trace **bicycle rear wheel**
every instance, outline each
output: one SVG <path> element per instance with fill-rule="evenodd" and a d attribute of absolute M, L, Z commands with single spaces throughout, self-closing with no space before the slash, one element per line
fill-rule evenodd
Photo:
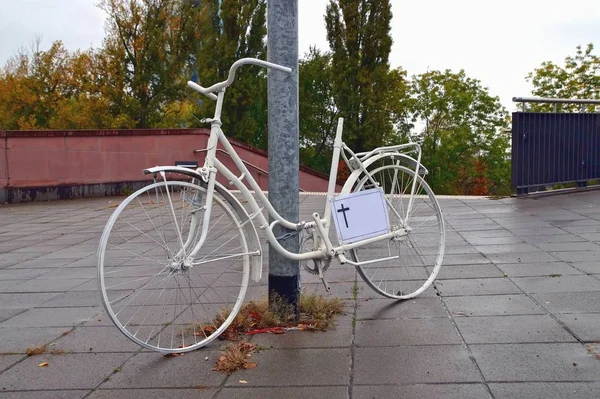
<path fill-rule="evenodd" d="M 99 247 L 99 284 L 105 309 L 114 323 L 129 339 L 146 348 L 165 353 L 179 353 L 199 348 L 211 342 L 228 327 L 241 307 L 249 280 L 249 261 L 248 246 L 242 222 L 233 207 L 215 191 L 206 241 L 192 261 L 189 256 L 201 233 L 206 189 L 199 185 L 177 181 L 150 184 L 126 198 L 113 213 L 106 226 Z"/>
<path fill-rule="evenodd" d="M 388 240 L 384 240 L 362 246 L 351 251 L 351 255 L 355 262 L 365 262 L 388 257 L 397 257 L 393 259 L 360 266 L 356 269 L 365 282 L 377 292 L 384 296 L 396 299 L 407 299 L 417 296 L 430 286 L 438 274 L 443 258 L 445 242 L 445 229 L 442 214 L 437 200 L 431 189 L 422 177 L 407 167 L 395 164 L 388 164 L 369 171 L 369 176 L 363 175 L 354 186 L 353 192 L 379 187 L 383 189 L 388 205 L 388 214 L 392 231 L 404 228 L 409 232 L 404 236 Z M 416 186 L 410 213 L 408 208 L 411 196 L 412 185 L 416 177 Z"/>

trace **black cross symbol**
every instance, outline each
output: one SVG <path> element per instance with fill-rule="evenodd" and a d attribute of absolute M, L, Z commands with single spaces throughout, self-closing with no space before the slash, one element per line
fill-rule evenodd
<path fill-rule="evenodd" d="M 346 211 L 348 211 L 351 209 L 347 207 L 346 206 L 345 208 L 343 204 L 341 204 L 341 208 L 336 211 L 339 213 L 343 213 L 344 218 L 346 226 L 347 229 L 348 227 L 348 223 L 346 215 Z"/>

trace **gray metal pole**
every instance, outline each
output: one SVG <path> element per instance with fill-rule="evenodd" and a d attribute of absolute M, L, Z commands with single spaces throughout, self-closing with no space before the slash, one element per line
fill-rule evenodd
<path fill-rule="evenodd" d="M 299 218 L 299 181 L 298 177 L 299 165 L 299 128 L 298 105 L 298 0 L 268 0 L 267 8 L 268 61 L 292 68 L 292 74 L 269 70 L 268 75 L 268 131 L 269 199 L 277 212 L 289 221 L 296 222 Z M 297 317 L 299 313 L 300 282 L 299 273 L 299 262 L 287 259 L 270 247 L 269 254 L 269 296 L 271 301 L 275 292 L 293 306 Z M 292 252 L 299 252 L 299 236 L 295 235 L 280 241 L 283 247 Z M 289 231 L 279 226 L 274 231 L 276 236 L 281 236 Z"/>

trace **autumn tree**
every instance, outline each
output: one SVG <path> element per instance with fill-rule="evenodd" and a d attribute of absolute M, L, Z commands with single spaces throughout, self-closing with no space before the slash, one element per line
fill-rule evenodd
<path fill-rule="evenodd" d="M 198 47 L 194 53 L 194 67 L 199 83 L 205 87 L 226 79 L 231 65 L 239 59 L 247 57 L 266 60 L 266 0 L 206 0 L 201 2 L 199 19 L 196 27 L 199 35 Z M 228 88 L 222 112 L 223 127 L 227 134 L 260 148 L 267 148 L 267 93 L 266 70 L 253 66 L 245 66 L 237 70 L 235 82 Z M 199 113 L 210 117 L 214 111 L 214 102 L 202 97 Z"/>
<path fill-rule="evenodd" d="M 557 65 L 551 61 L 543 62 L 540 67 L 528 74 L 527 79 L 533 86 L 532 95 L 551 98 L 582 99 L 600 99 L 600 57 L 594 53 L 594 46 L 590 43 L 584 48 L 577 45 L 575 55 L 566 57 L 563 65 Z M 561 109 L 565 111 L 577 111 L 581 109 L 579 105 L 569 104 L 560 104 Z M 553 105 L 549 104 L 541 104 L 531 107 L 534 111 L 550 110 Z"/>
<path fill-rule="evenodd" d="M 0 73 L 0 127 L 13 130 L 36 129 L 93 129 L 115 127 L 115 123 L 122 123 L 122 115 L 117 108 L 111 113 L 109 99 L 104 96 L 98 62 L 101 58 L 95 50 L 68 52 L 60 41 L 56 41 L 45 51 L 40 50 L 40 42 L 36 41 L 29 51 L 22 50 L 10 58 Z"/>
<path fill-rule="evenodd" d="M 403 70 L 390 71 L 389 59 L 392 43 L 390 32 L 392 14 L 389 0 L 330 0 L 325 15 L 327 37 L 332 53 L 332 72 L 333 96 L 340 115 L 345 118 L 344 133 L 344 140 L 354 151 L 363 151 L 385 144 L 396 141 L 395 116 L 399 114 L 400 104 L 405 95 L 406 84 Z"/>
<path fill-rule="evenodd" d="M 135 121 L 135 127 L 141 128 L 151 127 L 163 118 L 168 102 L 181 96 L 188 75 L 190 56 L 194 53 L 200 38 L 198 30 L 198 11 L 194 3 L 175 0 L 101 0 L 98 6 L 108 14 L 103 53 L 105 59 L 103 75 L 106 80 L 115 83 L 114 90 L 109 93 L 112 104 L 123 108 L 128 116 Z"/>
<path fill-rule="evenodd" d="M 481 180 L 482 169 L 490 180 L 489 187 L 490 191 L 499 191 L 501 187 L 491 183 L 500 179 L 502 188 L 510 182 L 505 178 L 510 175 L 510 167 L 506 157 L 509 139 L 505 131 L 508 123 L 507 113 L 497 97 L 492 97 L 479 80 L 468 77 L 462 70 L 457 73 L 448 70 L 444 71 L 432 71 L 413 77 L 411 90 L 412 98 L 411 107 L 416 128 L 413 132 L 412 139 L 421 143 L 423 152 L 422 163 L 431 171 L 428 180 L 437 193 L 469 194 L 468 188 L 475 177 Z"/>

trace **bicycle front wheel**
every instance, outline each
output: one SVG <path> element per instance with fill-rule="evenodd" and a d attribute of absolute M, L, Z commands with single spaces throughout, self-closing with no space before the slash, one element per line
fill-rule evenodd
<path fill-rule="evenodd" d="M 114 323 L 129 339 L 146 348 L 165 353 L 179 353 L 199 348 L 212 341 L 230 325 L 242 304 L 249 280 L 249 254 L 243 224 L 232 206 L 215 191 L 207 238 L 199 252 L 190 260 L 190 253 L 200 236 L 205 210 L 206 189 L 202 186 L 180 181 L 153 183 L 139 190 L 124 200 L 113 213 L 106 226 L 99 247 L 99 282 L 104 307 Z"/>
<path fill-rule="evenodd" d="M 406 235 L 389 240 L 378 241 L 352 250 L 351 255 L 355 262 L 366 262 L 384 258 L 394 258 L 392 259 L 358 266 L 357 270 L 365 282 L 378 293 L 394 299 L 407 299 L 417 296 L 430 286 L 438 274 L 443 258 L 445 242 L 445 230 L 443 218 L 437 199 L 431 189 L 421 176 L 405 166 L 389 164 L 371 170 L 368 175 L 362 176 L 355 185 L 353 191 L 359 191 L 379 187 L 383 189 L 388 207 L 388 214 L 392 231 L 404 228 L 408 231 Z M 416 178 L 416 186 L 411 205 L 411 189 Z"/>

